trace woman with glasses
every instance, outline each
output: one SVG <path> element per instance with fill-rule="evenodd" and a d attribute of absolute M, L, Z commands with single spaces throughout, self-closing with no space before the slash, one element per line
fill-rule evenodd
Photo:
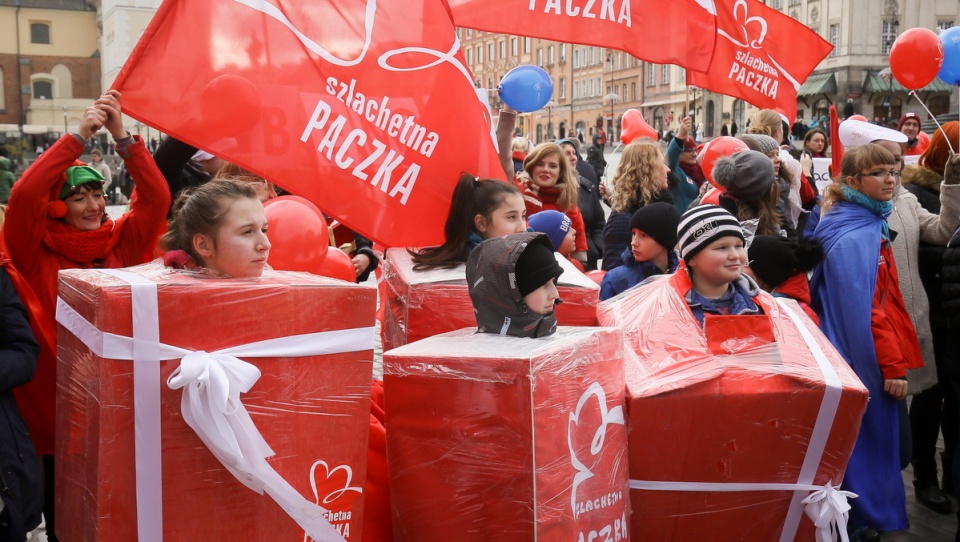
<path fill-rule="evenodd" d="M 868 389 L 870 398 L 843 482 L 843 488 L 859 495 L 851 504 L 849 524 L 853 540 L 877 540 L 878 532 L 908 529 L 905 494 L 901 474 L 899 410 L 907 394 L 906 370 L 922 365 L 920 348 L 900 290 L 891 242 L 894 235 L 886 221 L 893 208 L 892 201 L 897 188 L 900 166 L 894 155 L 879 145 L 868 144 L 848 150 L 843 158 L 838 180 L 826 189 L 822 205 L 823 214 L 814 236 L 824 246 L 825 258 L 815 270 L 810 285 L 812 306 L 820 317 L 821 328 Z"/>

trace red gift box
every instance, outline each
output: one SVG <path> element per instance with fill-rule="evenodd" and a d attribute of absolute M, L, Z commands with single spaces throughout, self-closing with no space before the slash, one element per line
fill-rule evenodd
<path fill-rule="evenodd" d="M 384 353 L 387 445 L 396 540 L 438 541 L 547 540 L 627 540 L 628 502 L 625 426 L 623 416 L 623 365 L 619 332 L 609 328 L 564 328 L 550 337 L 534 339 L 478 334 L 469 329 L 438 335 Z"/>
<path fill-rule="evenodd" d="M 139 540 L 305 540 L 305 530 L 292 519 L 298 513 L 315 519 L 320 516 L 347 540 L 359 540 L 368 440 L 376 292 L 373 288 L 301 273 L 267 272 L 261 279 L 215 279 L 150 264 L 123 270 L 69 270 L 60 273 L 57 447 L 57 531 L 62 541 L 130 541 Z M 266 486 L 245 472 L 231 473 L 188 423 L 202 419 L 181 397 L 217 397 L 219 377 L 234 379 L 242 372 L 256 381 L 248 392 L 229 398 L 224 419 L 233 424 L 247 412 L 256 430 L 236 432 L 240 448 L 273 449 L 258 458 L 247 449 L 243 460 L 230 468 L 266 465 Z M 166 381 L 176 369 L 181 380 L 197 362 L 208 363 L 200 383 L 182 389 L 171 389 Z M 296 501 L 285 510 L 275 495 L 287 483 Z M 149 337 L 151 320 L 161 345 L 151 355 Z M 179 347 L 189 355 L 170 353 Z"/>
<path fill-rule="evenodd" d="M 854 445 L 868 393 L 841 356 L 793 300 L 777 300 L 763 292 L 758 298 L 763 316 L 728 316 L 700 327 L 681 294 L 689 290 L 689 280 L 683 270 L 603 303 L 598 311 L 600 324 L 622 328 L 625 346 L 632 535 L 638 540 L 703 540 L 705 533 L 714 533 L 710 539 L 748 541 L 815 540 L 815 528 L 802 501 L 809 496 L 821 507 L 839 495 L 831 490 L 816 491 L 829 485 L 839 486 Z M 842 510 L 831 509 L 832 516 L 842 525 Z M 829 513 L 820 526 L 829 528 Z M 761 326 L 754 318 L 767 319 Z"/>
<path fill-rule="evenodd" d="M 388 249 L 382 264 L 383 274 L 382 302 L 387 304 L 381 333 L 384 351 L 435 335 L 477 325 L 465 278 L 465 267 L 460 265 L 452 269 L 436 269 L 428 271 L 414 271 L 412 258 L 405 248 Z M 599 302 L 599 286 L 572 265 L 566 258 L 558 257 L 558 262 L 564 270 L 559 279 L 558 290 L 563 303 L 556 308 L 556 316 L 559 326 L 596 326 L 596 309 Z"/>

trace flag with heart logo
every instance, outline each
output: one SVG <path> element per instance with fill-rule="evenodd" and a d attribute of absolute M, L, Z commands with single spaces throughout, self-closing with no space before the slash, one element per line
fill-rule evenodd
<path fill-rule="evenodd" d="M 757 0 L 716 0 L 717 18 L 716 50 L 708 70 L 688 72 L 688 82 L 693 85 L 742 99 L 760 108 L 772 109 L 780 107 L 789 119 L 795 118 L 797 109 L 796 98 L 801 84 L 832 49 L 831 45 L 803 24 Z"/>
<path fill-rule="evenodd" d="M 493 2 L 486 0 L 449 0 L 456 26 L 476 29 L 622 50 L 640 59 L 661 64 L 673 64 L 689 69 L 707 70 L 711 62 L 716 36 L 716 20 L 713 0 L 500 0 Z"/>
<path fill-rule="evenodd" d="M 288 191 L 304 197 L 358 233 L 387 246 L 423 246 L 443 242 L 443 227 L 455 182 L 463 171 L 483 177 L 504 178 L 492 134 L 489 109 L 476 92 L 444 0 L 413 3 L 361 0 L 304 2 L 293 0 L 165 0 L 113 85 L 122 92 L 124 113 L 256 173 Z"/>

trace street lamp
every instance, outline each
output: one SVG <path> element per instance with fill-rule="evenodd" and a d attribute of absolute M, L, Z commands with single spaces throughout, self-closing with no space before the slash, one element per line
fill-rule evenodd
<path fill-rule="evenodd" d="M 691 118 L 691 126 L 695 131 L 696 127 L 696 102 L 697 98 L 696 94 L 699 89 L 695 86 L 691 86 L 690 88 L 693 94 L 693 106 L 690 108 L 689 115 Z"/>
<path fill-rule="evenodd" d="M 612 53 L 608 52 L 606 59 L 611 76 L 610 83 L 610 91 L 607 96 L 611 96 L 615 95 L 614 87 L 613 64 L 613 60 Z M 613 122 L 613 108 L 614 100 L 610 98 L 610 106 L 611 108 L 610 119 L 608 127 L 608 139 L 611 145 L 614 137 Z"/>
<path fill-rule="evenodd" d="M 555 139 L 553 132 L 552 121 L 552 112 L 554 108 L 558 105 L 554 100 L 549 100 L 544 106 L 548 111 L 548 118 L 547 139 L 550 140 Z"/>
<path fill-rule="evenodd" d="M 63 109 L 64 127 L 64 134 L 68 133 L 68 109 L 69 109 L 66 105 L 61 108 Z"/>

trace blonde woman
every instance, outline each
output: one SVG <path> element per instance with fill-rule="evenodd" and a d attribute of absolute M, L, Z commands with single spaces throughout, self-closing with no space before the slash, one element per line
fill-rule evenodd
<path fill-rule="evenodd" d="M 630 251 L 631 234 L 630 221 L 633 214 L 640 208 L 655 202 L 673 203 L 667 184 L 667 175 L 670 171 L 665 162 L 664 157 L 659 145 L 650 140 L 641 140 L 628 145 L 623 152 L 620 163 L 612 181 L 613 191 L 610 201 L 612 211 L 604 227 L 604 246 L 602 264 L 602 269 L 608 271 L 624 264 L 624 251 Z"/>
<path fill-rule="evenodd" d="M 588 247 L 583 217 L 578 207 L 578 175 L 569 162 L 560 146 L 554 143 L 540 143 L 524 158 L 523 197 L 528 217 L 543 210 L 555 210 L 565 213 L 571 220 L 571 225 L 576 231 L 575 245 L 577 250 L 570 256 L 581 262 L 586 262 Z"/>

